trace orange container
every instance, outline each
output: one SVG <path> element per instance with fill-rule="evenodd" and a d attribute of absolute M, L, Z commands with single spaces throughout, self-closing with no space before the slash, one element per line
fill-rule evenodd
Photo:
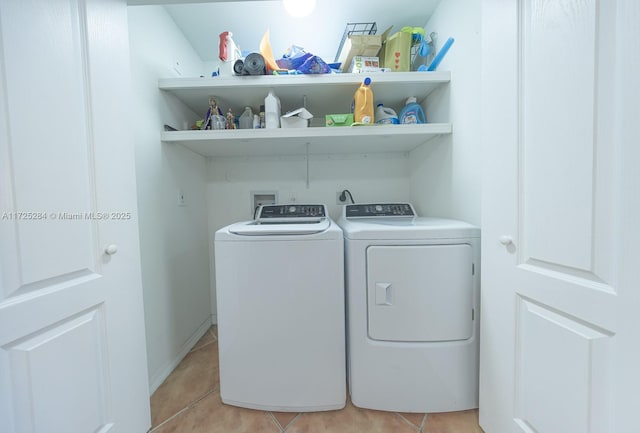
<path fill-rule="evenodd" d="M 371 82 L 371 77 L 366 77 L 357 90 L 354 96 L 354 122 L 365 124 L 374 124 L 374 99 L 373 92 L 370 86 Z"/>

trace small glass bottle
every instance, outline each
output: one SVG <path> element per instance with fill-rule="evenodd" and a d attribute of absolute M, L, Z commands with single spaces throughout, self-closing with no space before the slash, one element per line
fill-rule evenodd
<path fill-rule="evenodd" d="M 260 128 L 264 128 L 266 127 L 265 120 L 265 107 L 264 105 L 260 105 L 259 119 L 260 121 Z"/>

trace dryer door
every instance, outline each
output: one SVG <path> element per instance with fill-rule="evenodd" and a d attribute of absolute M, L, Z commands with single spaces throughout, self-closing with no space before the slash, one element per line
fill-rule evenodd
<path fill-rule="evenodd" d="M 449 245 L 381 246 L 370 246 L 367 251 L 368 329 L 369 337 L 376 340 L 395 341 L 445 341 L 464 340 L 470 338 L 473 332 L 473 294 L 472 247 L 467 244 Z"/>

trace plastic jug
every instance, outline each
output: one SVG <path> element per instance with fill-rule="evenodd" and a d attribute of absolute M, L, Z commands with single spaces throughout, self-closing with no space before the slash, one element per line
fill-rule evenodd
<path fill-rule="evenodd" d="M 392 108 L 384 107 L 381 103 L 377 105 L 375 115 L 375 119 L 376 123 L 381 124 L 399 124 L 398 114 Z"/>
<path fill-rule="evenodd" d="M 401 111 L 399 116 L 399 120 L 401 124 L 422 124 L 426 123 L 426 119 L 422 107 L 416 102 L 416 98 L 412 96 L 407 99 L 405 107 Z"/>
<path fill-rule="evenodd" d="M 253 113 L 251 107 L 245 107 L 245 109 L 243 113 L 239 118 L 239 129 L 252 129 L 253 125 Z"/>
<path fill-rule="evenodd" d="M 280 128 L 280 124 L 281 106 L 280 101 L 278 97 L 274 95 L 273 90 L 269 90 L 268 94 L 265 98 L 265 125 L 266 129 Z"/>
<path fill-rule="evenodd" d="M 374 100 L 373 92 L 370 86 L 371 82 L 371 77 L 366 77 L 357 90 L 354 96 L 354 122 L 359 123 L 370 124 L 374 124 L 374 111 L 373 98 Z"/>

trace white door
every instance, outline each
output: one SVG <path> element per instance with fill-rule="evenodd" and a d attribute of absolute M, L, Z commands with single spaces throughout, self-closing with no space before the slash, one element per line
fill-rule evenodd
<path fill-rule="evenodd" d="M 640 118 L 638 114 L 640 63 L 640 3 L 636 0 L 483 0 L 483 150 L 484 154 L 481 337 L 480 424 L 487 433 L 627 433 L 638 431 L 637 412 L 640 407 L 640 185 Z"/>
<path fill-rule="evenodd" d="M 1 0 L 0 9 L 0 432 L 78 433 L 105 432 L 139 433 L 147 431 L 150 424 L 136 210 L 133 153 L 127 114 L 129 78 L 126 3 L 106 0 Z"/>

